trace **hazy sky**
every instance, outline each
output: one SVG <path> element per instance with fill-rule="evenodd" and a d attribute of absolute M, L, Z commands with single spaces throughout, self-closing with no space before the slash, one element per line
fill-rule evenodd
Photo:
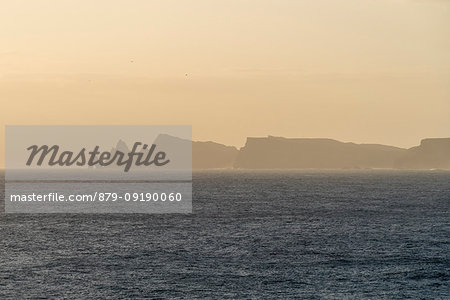
<path fill-rule="evenodd" d="M 442 0 L 235 0 L 93 1 L 0 1 L 0 96 L 1 144 L 3 149 L 4 124 L 192 124 L 195 140 L 211 140 L 242 147 L 247 136 L 328 137 L 346 141 L 382 143 L 408 147 L 418 144 L 422 137 L 450 136 L 450 1 Z"/>

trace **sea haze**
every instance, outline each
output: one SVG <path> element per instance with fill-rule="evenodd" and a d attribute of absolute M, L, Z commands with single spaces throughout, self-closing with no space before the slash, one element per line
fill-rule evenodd
<path fill-rule="evenodd" d="M 0 215 L 0 299 L 10 299 L 48 297 L 53 298 L 134 298 L 139 297 L 162 298 L 244 298 L 381 299 L 404 298 L 449 299 L 450 291 L 450 171 L 200 171 L 193 174 L 193 214 L 181 215 L 177 214 L 149 215 L 142 214 L 120 215 L 59 214 L 55 215 Z M 0 199 L 5 199 L 2 189 Z"/>

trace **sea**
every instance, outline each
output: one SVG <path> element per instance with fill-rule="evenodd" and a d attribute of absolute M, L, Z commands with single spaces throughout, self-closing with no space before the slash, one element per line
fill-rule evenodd
<path fill-rule="evenodd" d="M 193 172 L 193 214 L 0 214 L 0 299 L 329 299 L 450 299 L 450 171 L 334 170 L 263 171 L 219 170 Z M 0 199 L 5 199 L 2 189 Z"/>

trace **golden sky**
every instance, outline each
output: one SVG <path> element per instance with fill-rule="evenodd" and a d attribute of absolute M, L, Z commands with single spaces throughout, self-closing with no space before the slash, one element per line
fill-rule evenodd
<path fill-rule="evenodd" d="M 92 1 L 0 1 L 0 95 L 1 145 L 3 150 L 4 125 L 59 124 L 134 124 L 192 124 L 194 140 L 212 140 L 241 147 L 247 136 L 326 137 L 347 141 L 381 143 L 408 147 L 418 144 L 421 138 L 450 136 L 450 0 L 236 0 Z"/>

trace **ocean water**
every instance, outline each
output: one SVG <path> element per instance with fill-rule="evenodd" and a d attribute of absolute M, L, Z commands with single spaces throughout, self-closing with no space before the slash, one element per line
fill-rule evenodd
<path fill-rule="evenodd" d="M 450 171 L 296 171 L 284 172 L 207 171 L 193 173 L 193 215 L 168 215 L 0 215 L 0 299 L 73 298 L 107 299 L 118 298 L 189 299 L 450 299 Z"/>

